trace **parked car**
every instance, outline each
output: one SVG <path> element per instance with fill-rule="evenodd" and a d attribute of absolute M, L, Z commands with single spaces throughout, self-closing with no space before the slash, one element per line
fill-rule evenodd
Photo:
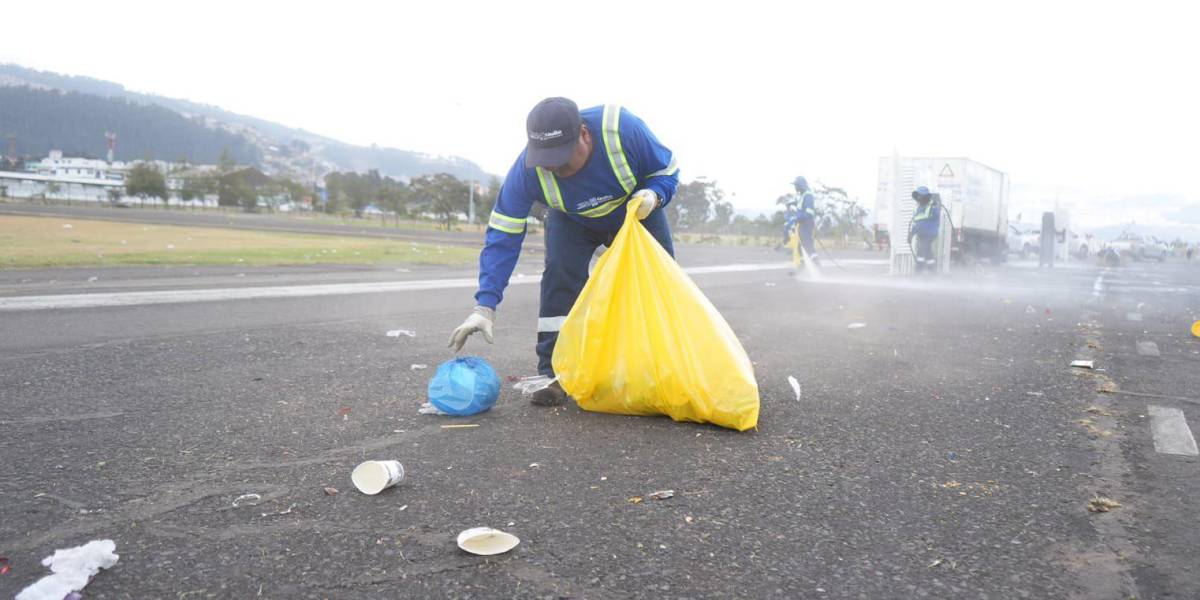
<path fill-rule="evenodd" d="M 1140 256 L 1144 260 L 1154 259 L 1162 263 L 1170 253 L 1170 249 L 1169 245 L 1156 237 L 1152 236 L 1145 236 Z"/>
<path fill-rule="evenodd" d="M 1040 231 L 1034 224 L 1020 223 L 1010 223 L 1007 238 L 1008 253 L 1019 255 L 1022 259 L 1037 254 L 1040 247 Z"/>

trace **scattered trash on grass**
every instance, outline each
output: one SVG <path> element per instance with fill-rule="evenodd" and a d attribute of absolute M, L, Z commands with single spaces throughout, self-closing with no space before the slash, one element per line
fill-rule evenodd
<path fill-rule="evenodd" d="M 800 384 L 797 379 L 793 376 L 788 375 L 788 381 L 792 388 L 794 392 L 797 401 L 801 401 L 801 389 Z"/>
<path fill-rule="evenodd" d="M 1071 367 L 1081 368 L 1088 369 L 1094 369 L 1094 360 L 1073 360 L 1070 364 Z"/>
<path fill-rule="evenodd" d="M 411 364 L 410 366 L 410 370 L 424 370 L 428 368 L 428 364 Z"/>
<path fill-rule="evenodd" d="M 672 498 L 675 494 L 674 490 L 662 490 L 648 494 L 648 498 L 649 497 L 656 500 L 663 500 L 667 499 Z"/>
<path fill-rule="evenodd" d="M 530 395 L 537 391 L 544 389 L 557 380 L 557 377 L 552 378 L 544 375 L 519 378 L 512 388 L 519 391 L 524 395 Z"/>
<path fill-rule="evenodd" d="M 867 324 L 859 322 L 855 322 L 853 323 L 848 324 L 847 329 L 854 329 L 865 328 Z"/>
<path fill-rule="evenodd" d="M 401 482 L 405 476 L 405 470 L 401 463 L 395 460 L 370 460 L 359 464 L 353 471 L 351 475 L 352 482 L 359 491 L 368 495 L 374 495 Z"/>
<path fill-rule="evenodd" d="M 390 330 L 386 332 L 387 337 L 395 337 L 406 336 L 410 338 L 415 338 L 416 334 L 415 331 L 403 329 L 398 329 L 396 330 Z"/>
<path fill-rule="evenodd" d="M 330 496 L 334 496 L 339 494 L 339 489 L 332 487 L 324 487 L 323 490 L 326 495 Z"/>
<path fill-rule="evenodd" d="M 246 506 L 254 506 L 261 500 L 262 496 L 256 493 L 246 493 L 248 494 L 243 494 L 234 499 L 231 506 L 235 508 L 245 505 Z"/>
<path fill-rule="evenodd" d="M 420 414 L 451 414 L 449 413 L 444 413 L 431 403 L 427 402 L 421 405 L 421 408 L 415 410 Z"/>
<path fill-rule="evenodd" d="M 172 244 L 167 244 L 166 247 L 166 249 L 171 250 L 175 249 L 175 246 Z"/>
<path fill-rule="evenodd" d="M 465 530 L 458 535 L 457 544 L 460 549 L 472 554 L 486 556 L 502 554 L 516 547 L 520 542 L 519 538 L 511 534 L 488 527 L 478 527 Z"/>
<path fill-rule="evenodd" d="M 1089 512 L 1102 513 L 1110 512 L 1114 509 L 1122 507 L 1121 503 L 1115 500 L 1098 495 L 1089 500 L 1087 508 Z"/>
<path fill-rule="evenodd" d="M 474 428 L 478 428 L 480 424 L 454 424 L 450 425 L 442 425 L 441 428 L 444 429 L 457 429 Z"/>
<path fill-rule="evenodd" d="M 68 223 L 69 224 L 64 224 L 63 223 L 62 228 L 67 229 L 72 229 L 73 227 L 73 225 Z"/>
<path fill-rule="evenodd" d="M 58 549 L 50 556 L 43 559 L 42 564 L 50 569 L 52 574 L 40 579 L 17 594 L 16 600 L 64 600 L 69 595 L 87 586 L 91 578 L 101 570 L 110 568 L 118 562 L 119 557 L 115 552 L 115 541 L 108 539 L 91 541 L 84 545 L 67 549 Z"/>

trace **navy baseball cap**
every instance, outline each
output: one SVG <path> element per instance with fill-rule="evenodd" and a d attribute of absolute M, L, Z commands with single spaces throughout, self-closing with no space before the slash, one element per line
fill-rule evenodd
<path fill-rule="evenodd" d="M 554 97 L 540 101 L 530 112 L 527 118 L 527 134 L 528 138 L 525 161 L 526 167 L 556 168 L 566 164 L 569 160 L 575 147 L 575 143 L 579 136 L 582 122 L 577 104 L 568 98 Z"/>
<path fill-rule="evenodd" d="M 801 190 L 808 191 L 809 187 L 806 179 L 802 176 L 798 176 L 793 180 L 793 185 L 797 188 Z"/>

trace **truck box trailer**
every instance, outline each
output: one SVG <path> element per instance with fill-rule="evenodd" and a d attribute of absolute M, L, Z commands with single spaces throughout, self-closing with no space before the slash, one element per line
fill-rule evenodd
<path fill-rule="evenodd" d="M 874 228 L 878 237 L 886 236 L 891 245 L 894 271 L 899 259 L 902 263 L 905 255 L 911 261 L 913 250 L 909 247 L 907 238 L 915 203 L 911 195 L 916 188 L 923 185 L 940 196 L 949 225 L 942 230 L 948 232 L 949 250 L 952 259 L 967 262 L 983 258 L 998 262 L 1004 259 L 1008 226 L 1007 211 L 1009 180 L 1006 174 L 981 163 L 965 158 L 913 157 L 880 157 Z"/>

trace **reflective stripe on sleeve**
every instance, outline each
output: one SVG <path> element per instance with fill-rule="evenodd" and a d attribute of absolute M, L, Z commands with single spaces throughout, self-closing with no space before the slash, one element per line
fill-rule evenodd
<path fill-rule="evenodd" d="M 510 234 L 520 234 L 525 231 L 526 223 L 526 219 L 517 219 L 504 215 L 494 209 L 489 219 L 488 227 Z"/>

